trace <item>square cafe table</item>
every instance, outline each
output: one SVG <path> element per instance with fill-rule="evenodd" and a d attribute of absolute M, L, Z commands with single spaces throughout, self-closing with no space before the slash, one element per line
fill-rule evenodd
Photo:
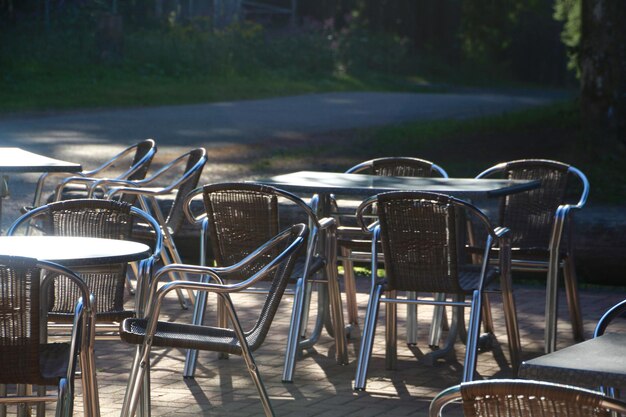
<path fill-rule="evenodd" d="M 463 199 L 470 199 L 495 198 L 534 189 L 540 186 L 540 180 L 473 179 L 466 178 L 399 177 L 312 171 L 301 171 L 282 175 L 258 179 L 253 182 L 269 185 L 298 194 L 317 194 L 319 198 L 318 212 L 321 217 L 329 216 L 331 209 L 331 194 L 357 197 L 363 199 L 380 193 L 392 191 L 419 191 L 434 192 L 451 195 Z M 358 326 L 356 299 L 356 290 L 351 283 L 346 282 L 346 289 L 348 317 L 351 326 Z"/>
<path fill-rule="evenodd" d="M 2 221 L 2 198 L 8 196 L 8 174 L 15 173 L 54 172 L 78 172 L 82 170 L 82 166 L 79 164 L 56 159 L 30 152 L 16 147 L 0 147 L 0 226 Z"/>
<path fill-rule="evenodd" d="M 626 334 L 611 333 L 606 334 L 533 359 L 522 363 L 520 370 L 520 377 L 528 379 L 546 380 L 560 383 L 595 388 L 602 387 L 626 388 Z"/>

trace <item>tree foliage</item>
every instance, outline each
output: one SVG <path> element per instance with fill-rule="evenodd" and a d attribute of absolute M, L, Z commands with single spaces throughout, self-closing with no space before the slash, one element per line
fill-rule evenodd
<path fill-rule="evenodd" d="M 578 57 L 581 35 L 581 0 L 556 0 L 554 8 L 554 16 L 557 21 L 563 22 L 563 30 L 561 34 L 562 43 L 567 47 L 568 57 L 568 68 L 575 71 L 579 76 L 579 68 Z"/>

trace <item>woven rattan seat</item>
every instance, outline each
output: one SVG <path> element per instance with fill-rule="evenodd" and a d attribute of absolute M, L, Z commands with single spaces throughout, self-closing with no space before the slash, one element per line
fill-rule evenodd
<path fill-rule="evenodd" d="M 273 416 L 273 411 L 256 365 L 251 353 L 262 344 L 269 330 L 288 282 L 300 248 L 306 244 L 308 229 L 303 223 L 288 228 L 252 252 L 246 258 L 232 266 L 224 268 L 187 265 L 174 265 L 166 266 L 157 272 L 151 287 L 146 319 L 126 319 L 121 326 L 122 339 L 130 343 L 141 344 L 141 351 L 135 356 L 121 417 L 131 416 L 140 400 L 139 396 L 143 386 L 143 393 L 149 395 L 150 390 L 142 374 L 149 368 L 149 356 L 152 346 L 185 348 L 221 352 L 242 355 L 261 398 L 266 415 Z M 230 322 L 227 327 L 212 327 L 195 324 L 158 321 L 162 301 L 166 294 L 178 287 L 193 289 L 205 294 L 209 292 L 216 293 L 223 302 Z M 234 306 L 229 294 L 241 292 L 260 281 L 271 282 L 271 287 L 259 309 L 256 322 L 245 331 L 238 319 Z M 201 275 L 208 278 L 205 282 L 175 281 L 160 286 L 158 280 L 174 272 Z M 223 284 L 225 275 L 242 276 L 241 271 L 254 271 L 242 281 L 234 284 Z M 149 399 L 144 397 L 147 404 Z"/>
<path fill-rule="evenodd" d="M 13 235 L 24 232 L 47 235 L 108 238 L 124 240 L 139 240 L 135 235 L 135 225 L 139 223 L 152 226 L 151 246 L 156 252 L 148 259 L 143 261 L 142 271 L 150 271 L 158 258 L 158 254 L 161 244 L 160 230 L 154 219 L 142 211 L 123 202 L 93 199 L 77 199 L 51 203 L 37 208 L 20 217 L 9 229 L 8 234 Z M 119 322 L 134 315 L 134 311 L 124 309 L 124 289 L 128 266 L 125 262 L 106 265 L 90 266 L 79 266 L 74 268 L 96 297 L 97 319 L 99 323 Z M 75 287 L 63 276 L 57 276 L 54 280 L 49 296 L 48 320 L 60 323 L 70 323 L 73 319 L 73 307 L 80 296 Z"/>
<path fill-rule="evenodd" d="M 333 328 L 328 330 L 337 342 L 337 362 L 347 363 L 344 331 L 334 332 L 332 329 L 343 329 L 343 314 L 337 278 L 334 238 L 335 223 L 332 218 L 318 220 L 314 212 L 297 196 L 269 186 L 249 183 L 222 183 L 206 185 L 189 194 L 185 206 L 189 220 L 202 223 L 202 239 L 208 239 L 203 256 L 204 264 L 211 255 L 216 266 L 225 267 L 238 262 L 281 230 L 301 222 L 312 225 L 306 247 L 301 250 L 290 281 L 295 282 L 295 298 L 290 327 L 283 380 L 292 382 L 296 357 L 299 351 L 315 343 L 324 325 L 331 322 Z M 305 307 L 309 302 L 307 287 L 317 284 L 320 292 L 316 321 L 307 340 L 302 337 L 306 326 Z M 192 376 L 195 369 L 195 353 L 192 349 L 188 355 L 184 376 Z M 201 213 L 192 213 L 191 202 L 196 196 L 202 196 L 205 210 Z M 203 312 L 204 301 L 197 303 L 193 323 L 200 323 Z M 257 271 L 240 269 L 241 277 L 231 276 L 235 280 L 242 279 Z M 320 241 L 322 236 L 326 238 L 325 242 Z"/>
<path fill-rule="evenodd" d="M 497 224 L 511 230 L 512 266 L 514 270 L 547 272 L 547 289 L 550 300 L 546 309 L 546 348 L 548 352 L 555 349 L 556 341 L 556 315 L 557 277 L 559 269 L 563 268 L 567 298 L 574 339 L 578 341 L 584 340 L 583 325 L 581 316 L 572 246 L 572 234 L 571 209 L 579 209 L 584 206 L 589 190 L 589 184 L 584 174 L 579 170 L 569 165 L 556 161 L 536 159 L 528 159 L 502 163 L 488 169 L 477 176 L 477 178 L 503 177 L 509 179 L 541 180 L 541 186 L 537 189 L 508 196 L 501 199 Z"/>
<path fill-rule="evenodd" d="M 626 410 L 626 403 L 606 396 L 601 393 L 576 387 L 539 381 L 509 380 L 476 381 L 464 383 L 447 389 L 438 394 L 431 403 L 429 417 L 441 417 L 446 406 L 458 400 L 462 401 L 463 416 L 469 417 L 608 417 L 613 415 L 612 411 L 624 414 Z"/>
<path fill-rule="evenodd" d="M 85 314 L 92 314 L 91 299 L 86 286 L 76 274 L 56 264 L 28 258 L 0 256 L 0 384 L 30 384 L 40 386 L 39 394 L 44 394 L 44 386 L 58 386 L 57 394 L 53 396 L 40 396 L 36 401 L 57 401 L 57 415 L 72 415 L 74 392 L 74 377 L 79 353 L 83 352 L 82 360 L 92 360 L 92 347 L 81 342 L 89 340 L 89 336 L 83 339 L 79 336 L 93 331 L 90 320 Z M 81 301 L 74 306 L 75 320 L 69 343 L 48 343 L 45 337 L 46 333 L 41 327 L 41 323 L 45 323 L 46 312 L 41 310 L 51 282 L 51 274 L 64 274 L 81 295 Z M 0 406 L 5 413 L 5 403 L 20 399 L 26 402 L 35 402 L 32 396 L 0 397 Z M 88 373 L 94 369 L 82 361 L 83 372 Z M 42 282 L 41 277 L 42 270 L 47 272 L 47 276 Z"/>
<path fill-rule="evenodd" d="M 494 229 L 485 215 L 469 203 L 441 194 L 421 192 L 388 192 L 373 197 L 363 202 L 357 211 L 357 219 L 364 229 L 372 232 L 372 242 L 380 241 L 383 251 L 385 280 L 377 279 L 379 255 L 375 249 L 372 254 L 372 280 L 358 361 L 354 389 L 365 390 L 368 364 L 371 356 L 380 302 L 386 302 L 386 347 L 387 369 L 394 369 L 396 364 L 396 320 L 398 303 L 416 304 L 420 303 L 455 306 L 446 349 L 453 345 L 463 307 L 470 307 L 470 315 L 463 377 L 464 381 L 472 380 L 474 376 L 483 298 L 487 284 L 497 276 L 502 275 L 504 305 L 512 366 L 515 372 L 519 363 L 519 353 L 520 345 L 513 299 L 509 285 L 508 244 L 506 237 L 506 229 Z M 498 274 L 487 266 L 487 260 L 475 266 L 465 254 L 465 223 L 467 218 L 473 218 L 481 224 L 481 235 L 485 235 L 490 249 L 496 242 L 503 253 Z M 449 295 L 451 300 L 425 298 L 419 293 L 436 293 Z M 366 214 L 374 204 L 377 209 L 378 221 L 372 223 Z M 464 302 L 466 296 L 471 296 L 471 302 Z M 399 297 L 404 292 L 406 297 Z"/>

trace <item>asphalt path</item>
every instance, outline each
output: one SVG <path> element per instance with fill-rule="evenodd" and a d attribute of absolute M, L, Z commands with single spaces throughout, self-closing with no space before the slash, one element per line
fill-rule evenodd
<path fill-rule="evenodd" d="M 202 146 L 208 149 L 210 159 L 211 149 L 236 144 L 252 144 L 274 139 L 297 140 L 307 136 L 333 131 L 387 125 L 419 120 L 464 119 L 496 114 L 545 104 L 566 98 L 566 94 L 560 92 L 526 91 L 507 92 L 466 91 L 458 93 L 435 94 L 431 93 L 373 93 L 369 92 L 312 94 L 278 98 L 188 105 L 79 111 L 7 116 L 0 118 L 0 146 L 15 146 L 60 159 L 82 163 L 85 168 L 94 168 L 126 146 L 145 138 L 156 139 L 160 151 L 181 152 L 186 149 Z M 13 203 L 7 202 L 11 207 L 21 205 L 33 181 L 33 177 L 23 176 L 18 179 L 12 179 Z"/>
<path fill-rule="evenodd" d="M 0 119 L 0 139 L 4 146 L 33 146 L 41 149 L 102 143 L 130 143 L 146 137 L 153 137 L 162 145 L 200 146 L 211 147 L 235 143 L 251 143 L 270 138 L 289 138 L 307 134 L 399 123 L 413 120 L 462 119 L 500 113 L 548 103 L 564 96 L 554 93 L 520 92 L 516 94 L 483 93 L 449 94 L 379 93 L 363 92 L 314 94 L 269 99 L 187 105 L 74 112 Z"/>

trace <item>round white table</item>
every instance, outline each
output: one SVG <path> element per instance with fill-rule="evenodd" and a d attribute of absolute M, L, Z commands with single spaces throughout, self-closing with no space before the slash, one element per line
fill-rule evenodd
<path fill-rule="evenodd" d="M 48 236 L 0 236 L 0 255 L 28 257 L 58 263 L 67 267 L 101 265 L 138 261 L 150 257 L 152 251 L 148 245 L 137 242 L 113 239 L 82 237 Z M 83 382 L 85 401 L 85 417 L 99 417 L 99 405 L 93 348 L 84 348 L 87 352 L 85 363 L 92 368 L 93 372 L 83 369 L 83 378 L 88 379 Z M 88 338 L 91 344 L 93 340 L 93 335 Z"/>
<path fill-rule="evenodd" d="M 152 254 L 149 246 L 140 242 L 112 239 L 84 237 L 49 236 L 0 236 L 0 255 L 29 257 L 58 263 L 68 267 L 74 266 L 99 265 L 114 263 L 132 262 L 147 258 Z"/>

